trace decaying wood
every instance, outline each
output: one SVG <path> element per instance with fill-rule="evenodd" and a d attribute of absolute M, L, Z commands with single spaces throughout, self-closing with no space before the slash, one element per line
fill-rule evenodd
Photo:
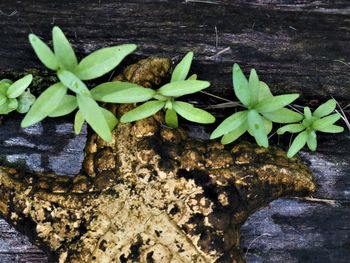
<path fill-rule="evenodd" d="M 230 149 L 224 148 L 220 143 L 196 140 L 187 136 L 181 129 L 172 129 L 162 126 L 163 120 L 162 113 L 155 116 L 130 124 L 119 124 L 113 132 L 113 141 L 107 144 L 94 133 L 90 136 L 85 148 L 85 156 L 82 173 L 74 177 L 60 176 L 52 174 L 32 174 L 12 168 L 0 167 L 0 212 L 7 220 L 26 233 L 37 243 L 50 253 L 52 259 L 64 262 L 244 262 L 244 257 L 239 245 L 240 236 L 239 229 L 250 214 L 278 197 L 290 195 L 304 195 L 315 191 L 315 186 L 309 168 L 298 158 L 289 159 L 283 150 L 273 147 L 269 149 L 261 148 L 249 143 L 239 142 Z M 148 87 L 156 85 L 169 73 L 170 63 L 167 59 L 151 58 L 140 62 L 126 69 L 123 76 L 127 80 Z M 133 105 L 112 106 L 118 117 Z"/>

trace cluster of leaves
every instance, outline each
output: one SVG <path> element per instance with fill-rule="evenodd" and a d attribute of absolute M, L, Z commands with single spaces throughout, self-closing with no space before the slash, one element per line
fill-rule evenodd
<path fill-rule="evenodd" d="M 35 100 L 35 96 L 31 94 L 29 89 L 27 89 L 31 83 L 33 78 L 31 74 L 29 74 L 24 77 L 14 82 L 8 79 L 4 79 L 0 81 L 0 114 L 7 114 L 15 110 L 20 113 L 26 113 Z"/>
<path fill-rule="evenodd" d="M 179 97 L 186 95 L 195 93 L 209 87 L 210 83 L 206 81 L 197 80 L 197 76 L 193 75 L 187 79 L 188 74 L 193 58 L 193 52 L 186 53 L 186 55 L 175 68 L 171 77 L 170 83 L 164 85 L 157 90 L 147 89 L 137 91 L 129 90 L 128 94 L 129 102 L 138 102 L 141 95 L 145 101 L 151 98 L 153 99 L 124 114 L 121 118 L 121 122 L 130 122 L 142 119 L 150 116 L 156 113 L 162 109 L 165 109 L 165 121 L 168 126 L 174 128 L 178 128 L 178 118 L 177 114 L 188 120 L 193 122 L 206 124 L 215 122 L 215 117 L 209 113 L 201 109 L 195 107 L 191 104 L 186 102 L 175 100 Z M 131 101 L 133 98 L 136 100 Z"/>
<path fill-rule="evenodd" d="M 317 138 L 316 131 L 327 133 L 339 133 L 344 131 L 344 128 L 340 126 L 333 124 L 341 118 L 341 115 L 338 113 L 330 114 L 333 113 L 336 107 L 336 101 L 333 99 L 331 99 L 326 102 L 318 107 L 313 113 L 309 107 L 304 107 L 304 114 L 301 123 L 289 124 L 282 127 L 277 130 L 277 134 L 283 134 L 286 132 L 295 133 L 299 133 L 294 140 L 289 149 L 288 153 L 288 157 L 292 157 L 301 149 L 307 144 L 308 147 L 311 151 L 315 151 L 317 147 Z"/>
<path fill-rule="evenodd" d="M 118 121 L 112 113 L 101 107 L 97 103 L 91 92 L 83 81 L 95 79 L 102 76 L 117 66 L 125 57 L 136 49 L 136 45 L 129 44 L 103 48 L 93 52 L 78 63 L 74 50 L 60 28 L 54 27 L 52 31 L 53 45 L 54 52 L 37 36 L 33 34 L 29 34 L 29 40 L 36 54 L 42 63 L 48 68 L 55 71 L 60 82 L 54 84 L 47 88 L 37 99 L 21 123 L 21 127 L 28 127 L 42 120 L 47 117 L 59 117 L 70 113 L 77 109 L 74 126 L 76 133 L 79 133 L 84 121 L 88 123 L 96 133 L 100 135 L 104 140 L 108 141 L 112 140 L 111 130 L 114 128 Z M 122 83 L 116 83 L 111 85 L 111 89 L 117 90 L 124 87 Z"/>

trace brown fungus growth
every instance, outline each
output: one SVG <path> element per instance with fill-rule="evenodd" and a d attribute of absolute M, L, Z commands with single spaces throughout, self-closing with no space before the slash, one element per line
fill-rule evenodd
<path fill-rule="evenodd" d="M 289 159 L 284 151 L 275 147 L 263 149 L 253 144 L 241 142 L 228 149 L 213 141 L 202 141 L 189 138 L 183 130 L 173 130 L 164 126 L 162 113 L 144 120 L 118 125 L 113 132 L 113 141 L 108 144 L 94 134 L 89 137 L 85 148 L 86 158 L 83 164 L 83 172 L 73 178 L 43 174 L 31 174 L 0 166 L 0 213 L 18 229 L 25 230 L 35 243 L 40 245 L 58 262 L 154 262 L 158 263 L 177 262 L 219 262 L 226 263 L 245 261 L 240 245 L 240 227 L 250 214 L 277 198 L 288 195 L 299 196 L 314 192 L 315 184 L 308 168 L 299 158 Z M 159 85 L 171 69 L 169 59 L 149 58 L 130 66 L 115 79 L 131 81 L 149 87 Z M 119 116 L 133 105 L 110 105 L 110 109 Z"/>

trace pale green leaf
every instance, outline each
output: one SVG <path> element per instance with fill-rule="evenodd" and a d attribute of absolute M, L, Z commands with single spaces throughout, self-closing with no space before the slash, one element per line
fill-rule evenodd
<path fill-rule="evenodd" d="M 55 55 L 49 47 L 37 36 L 33 34 L 29 34 L 29 41 L 35 52 L 37 56 L 44 65 L 48 68 L 52 70 L 57 70 L 59 66 L 58 67 L 58 62 L 56 57 Z"/>
<path fill-rule="evenodd" d="M 113 113 L 106 109 L 102 107 L 100 107 L 101 110 L 107 122 L 109 129 L 112 131 L 118 123 L 118 120 Z"/>
<path fill-rule="evenodd" d="M 171 81 L 169 82 L 181 81 L 185 80 L 188 74 L 193 58 L 193 52 L 188 52 L 182 60 L 178 63 L 173 72 L 171 77 Z"/>
<path fill-rule="evenodd" d="M 312 119 L 312 115 L 311 111 L 309 107 L 304 107 L 304 115 L 307 120 L 311 120 Z"/>
<path fill-rule="evenodd" d="M 11 111 L 17 109 L 18 105 L 18 102 L 16 98 L 12 98 L 8 100 L 8 107 Z"/>
<path fill-rule="evenodd" d="M 189 77 L 188 78 L 187 80 L 197 80 L 197 74 L 193 74 Z"/>
<path fill-rule="evenodd" d="M 6 102 L 4 104 L 0 105 L 0 114 L 7 114 L 13 110 L 9 108 L 8 105 L 8 100 L 6 100 Z"/>
<path fill-rule="evenodd" d="M 269 134 L 272 130 L 273 126 L 272 122 L 264 117 L 262 117 L 265 129 L 266 134 Z"/>
<path fill-rule="evenodd" d="M 222 137 L 221 142 L 223 144 L 228 144 L 234 141 L 239 138 L 239 137 L 245 133 L 248 128 L 248 124 L 247 121 L 245 122 L 232 131 L 226 134 Z"/>
<path fill-rule="evenodd" d="M 289 149 L 287 155 L 290 158 L 292 158 L 298 151 L 304 147 L 307 141 L 308 135 L 307 131 L 304 131 L 297 135 Z"/>
<path fill-rule="evenodd" d="M 250 73 L 249 79 L 250 97 L 250 105 L 254 105 L 258 102 L 259 96 L 260 86 L 260 82 L 257 74 L 255 69 L 252 69 Z"/>
<path fill-rule="evenodd" d="M 72 70 L 76 67 L 78 63 L 77 60 L 75 53 L 69 42 L 62 31 L 59 27 L 55 26 L 52 31 L 52 35 L 53 41 L 54 52 L 61 69 Z"/>
<path fill-rule="evenodd" d="M 0 106 L 6 103 L 7 99 L 7 97 L 5 95 L 1 94 L 0 95 Z"/>
<path fill-rule="evenodd" d="M 78 107 L 76 97 L 71 95 L 65 95 L 62 99 L 60 103 L 48 116 L 51 117 L 58 117 L 70 114 L 72 112 Z"/>
<path fill-rule="evenodd" d="M 77 95 L 77 100 L 79 108 L 79 110 L 81 113 L 84 119 L 99 136 L 104 140 L 108 142 L 112 142 L 112 135 L 107 122 L 101 109 L 95 100 L 94 100 L 90 97 L 78 94 Z"/>
<path fill-rule="evenodd" d="M 172 109 L 168 108 L 166 111 L 165 117 L 165 121 L 166 125 L 170 126 L 168 127 L 177 128 L 178 126 L 178 120 L 177 113 Z"/>
<path fill-rule="evenodd" d="M 266 98 L 271 97 L 273 96 L 270 90 L 270 89 L 266 83 L 262 81 L 260 81 L 260 83 L 259 88 L 260 86 L 259 93 L 259 97 L 258 101 L 260 102 L 262 100 Z"/>
<path fill-rule="evenodd" d="M 336 125 L 330 125 L 325 127 L 324 127 L 320 129 L 318 129 L 318 131 L 326 133 L 340 133 L 344 131 L 344 128 L 340 126 Z"/>
<path fill-rule="evenodd" d="M 137 46 L 133 44 L 126 44 L 112 47 L 104 48 L 95 51 L 83 59 L 78 65 L 75 70 L 75 74 L 82 80 L 89 80 L 97 78 L 107 73 L 116 67 L 124 58 L 135 50 Z"/>
<path fill-rule="evenodd" d="M 112 81 L 114 82 L 109 82 L 101 84 L 92 89 L 91 92 L 92 97 L 96 100 L 111 103 L 134 103 L 146 101 L 152 98 L 156 93 L 156 91 L 148 88 L 145 88 L 136 84 L 126 82 L 116 81 Z"/>
<path fill-rule="evenodd" d="M 336 101 L 333 99 L 331 99 L 321 105 L 314 111 L 313 115 L 316 117 L 323 117 L 330 114 L 335 110 L 336 106 Z"/>
<path fill-rule="evenodd" d="M 215 117 L 211 114 L 210 113 L 200 109 L 194 107 L 192 104 L 184 102 L 178 101 L 174 101 L 173 104 L 173 108 L 179 115 L 188 120 L 193 122 L 206 124 L 215 122 Z"/>
<path fill-rule="evenodd" d="M 251 130 L 258 145 L 267 148 L 268 146 L 268 140 L 267 135 L 265 130 L 265 126 L 263 120 L 263 119 L 260 115 L 256 110 L 249 110 L 248 113 L 248 126 L 250 130 Z"/>
<path fill-rule="evenodd" d="M 28 112 L 23 120 L 22 119 L 21 126 L 24 128 L 32 125 L 40 121 L 46 117 L 58 106 L 62 99 L 67 93 L 67 88 L 61 83 L 56 83 L 45 90 L 37 99 Z"/>
<path fill-rule="evenodd" d="M 210 83 L 206 81 L 196 80 L 186 80 L 182 81 L 178 81 L 170 83 L 167 84 L 161 87 L 158 91 L 160 94 L 164 96 L 177 97 L 190 94 L 195 93 L 204 89 L 210 86 Z"/>
<path fill-rule="evenodd" d="M 120 121 L 123 123 L 131 122 L 149 117 L 156 113 L 164 107 L 166 102 L 164 101 L 158 101 L 153 100 L 155 101 L 150 101 L 143 104 L 137 107 L 126 113 L 121 117 Z"/>
<path fill-rule="evenodd" d="M 250 95 L 251 97 L 248 81 L 240 68 L 238 64 L 235 63 L 233 67 L 233 83 L 234 91 L 236 96 L 244 105 L 249 106 L 250 104 Z"/>
<path fill-rule="evenodd" d="M 282 95 L 270 97 L 263 99 L 253 108 L 257 111 L 262 113 L 275 111 L 276 110 L 280 109 L 289 104 L 295 100 L 299 97 L 299 94 L 285 94 L 287 95 Z"/>
<path fill-rule="evenodd" d="M 282 127 L 277 130 L 277 134 L 281 135 L 285 133 L 285 132 L 296 133 L 303 131 L 306 128 L 301 124 L 290 124 L 286 125 Z"/>
<path fill-rule="evenodd" d="M 66 70 L 59 70 L 57 73 L 57 75 L 59 79 L 64 85 L 77 94 L 88 96 L 90 95 L 90 92 L 86 85 L 75 75 L 71 72 Z"/>
<path fill-rule="evenodd" d="M 27 91 L 26 91 L 19 96 L 18 101 L 19 102 L 18 106 L 16 110 L 20 113 L 27 113 L 29 110 L 31 106 L 35 101 L 36 100 L 35 96 L 31 94 L 29 90 Z"/>
<path fill-rule="evenodd" d="M 20 96 L 28 87 L 32 81 L 33 77 L 31 74 L 29 74 L 24 77 L 20 79 L 15 82 L 8 88 L 7 93 L 7 97 L 10 98 L 16 98 Z"/>
<path fill-rule="evenodd" d="M 341 115 L 339 113 L 335 113 L 335 114 L 330 115 L 321 119 L 314 121 L 312 126 L 315 130 L 319 130 L 329 126 L 333 124 L 341 118 Z"/>
<path fill-rule="evenodd" d="M 291 123 L 300 121 L 303 119 L 303 115 L 286 108 L 280 108 L 282 109 L 274 110 L 276 111 L 262 113 L 264 117 L 268 119 L 273 122 L 278 123 Z"/>
<path fill-rule="evenodd" d="M 313 131 L 312 131 L 308 133 L 307 141 L 307 145 L 308 147 L 311 151 L 315 151 L 317 147 L 317 137 L 315 132 Z"/>
<path fill-rule="evenodd" d="M 79 110 L 76 113 L 74 121 L 74 128 L 75 134 L 79 134 L 85 121 L 83 116 Z"/>
<path fill-rule="evenodd" d="M 236 129 L 240 126 L 247 121 L 247 117 L 248 111 L 242 111 L 233 114 L 229 117 L 224 120 L 212 133 L 210 137 L 210 139 L 214 139 L 226 134 Z"/>

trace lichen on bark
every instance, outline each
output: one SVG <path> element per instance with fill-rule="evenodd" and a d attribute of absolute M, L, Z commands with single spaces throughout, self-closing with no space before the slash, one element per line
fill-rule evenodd
<path fill-rule="evenodd" d="M 163 125 L 164 114 L 159 113 L 154 116 L 131 124 L 119 124 L 113 131 L 113 142 L 105 142 L 95 134 L 90 135 L 85 148 L 85 157 L 81 174 L 71 177 L 48 174 L 32 174 L 12 168 L 0 167 L 0 214 L 15 226 L 28 234 L 34 242 L 42 246 L 57 262 L 226 262 L 245 262 L 239 243 L 239 229 L 249 215 L 278 197 L 290 195 L 304 195 L 316 190 L 309 168 L 298 158 L 289 159 L 284 151 L 275 147 L 265 149 L 246 142 L 239 142 L 228 148 L 214 141 L 203 141 L 190 138 L 183 129 L 171 129 Z M 129 81 L 148 87 L 158 86 L 170 71 L 170 60 L 161 58 L 148 58 L 130 66 L 115 79 Z M 108 105 L 109 109 L 119 116 L 134 105 Z"/>

